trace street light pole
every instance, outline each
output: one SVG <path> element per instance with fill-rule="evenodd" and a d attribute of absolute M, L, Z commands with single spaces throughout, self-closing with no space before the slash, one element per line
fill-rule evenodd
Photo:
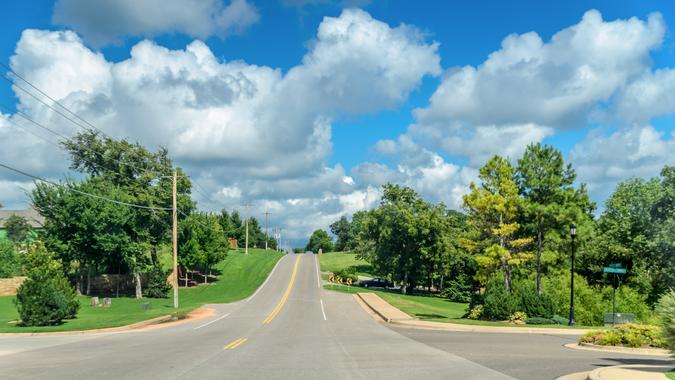
<path fill-rule="evenodd" d="M 571 276 L 570 299 L 570 305 L 569 326 L 575 325 L 574 298 L 574 284 L 575 262 L 575 249 L 576 227 L 574 224 L 570 224 L 571 246 Z"/>

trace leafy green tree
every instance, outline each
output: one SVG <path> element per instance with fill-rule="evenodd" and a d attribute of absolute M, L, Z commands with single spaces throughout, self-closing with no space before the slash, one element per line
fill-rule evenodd
<path fill-rule="evenodd" d="M 21 257 L 16 250 L 13 244 L 8 240 L 0 239 L 0 278 L 9 278 L 20 275 L 22 271 L 22 262 Z"/>
<path fill-rule="evenodd" d="M 657 310 L 660 320 L 664 338 L 665 339 L 667 348 L 674 352 L 675 352 L 675 290 L 670 290 L 663 295 L 660 299 L 657 306 Z"/>
<path fill-rule="evenodd" d="M 652 304 L 675 283 L 675 245 L 673 238 L 675 234 L 675 167 L 667 166 L 662 170 L 661 177 L 648 180 L 637 178 L 629 179 L 618 184 L 616 189 L 605 202 L 605 210 L 596 224 L 594 238 L 582 255 L 586 271 L 582 272 L 596 283 L 602 281 L 602 267 L 610 263 L 621 263 L 628 268 L 627 283 L 649 297 L 648 302 Z"/>
<path fill-rule="evenodd" d="M 89 175 L 88 181 L 98 188 L 98 194 L 106 195 L 115 192 L 127 202 L 150 207 L 129 209 L 129 216 L 123 229 L 129 241 L 124 251 L 124 264 L 132 274 L 136 284 L 136 297 L 142 297 L 141 280 L 140 274 L 148 270 L 153 260 L 158 245 L 169 240 L 171 235 L 171 217 L 169 212 L 153 210 L 152 207 L 166 208 L 171 206 L 172 194 L 171 176 L 173 172 L 173 166 L 166 149 L 161 149 L 156 152 L 149 151 L 140 145 L 100 136 L 98 133 L 89 131 L 78 134 L 72 139 L 65 142 L 64 146 L 71 155 L 71 168 Z M 182 212 L 178 218 L 183 219 L 183 213 L 188 215 L 195 206 L 190 197 L 190 183 L 186 176 L 178 168 L 178 207 Z M 78 233 L 82 235 L 92 226 L 81 224 Z M 61 244 L 69 244 L 67 240 L 59 239 L 56 249 Z M 43 203 L 40 212 L 49 207 L 48 203 Z M 83 208 L 80 213 L 87 211 Z M 89 262 L 96 261 L 89 258 Z"/>
<path fill-rule="evenodd" d="M 576 175 L 571 165 L 565 165 L 562 153 L 551 146 L 538 143 L 528 146 L 523 156 L 518 162 L 515 178 L 520 195 L 525 199 L 524 206 L 523 227 L 536 235 L 536 291 L 541 294 L 542 264 L 542 253 L 547 248 L 546 239 L 551 234 L 558 234 L 557 238 L 552 236 L 553 242 L 560 240 L 560 232 L 566 230 L 568 225 L 573 222 L 579 224 L 578 219 L 584 215 L 583 211 L 579 210 L 578 203 L 574 201 L 580 197 L 587 197 L 585 191 L 577 192 L 573 187 Z M 556 245 L 548 244 L 549 257 L 554 255 Z"/>
<path fill-rule="evenodd" d="M 337 251 L 346 251 L 352 248 L 353 244 L 351 234 L 351 226 L 349 221 L 346 216 L 342 216 L 341 218 L 332 224 L 330 226 L 331 233 L 336 236 L 335 249 Z"/>
<path fill-rule="evenodd" d="M 316 229 L 312 234 L 305 248 L 306 251 L 311 251 L 315 253 L 318 253 L 320 249 L 324 252 L 329 252 L 334 250 L 334 246 L 332 241 L 330 237 L 326 231 L 321 229 Z"/>
<path fill-rule="evenodd" d="M 471 251 L 476 252 L 476 261 L 479 267 L 478 276 L 483 283 L 497 270 L 501 268 L 504 278 L 505 286 L 508 291 L 512 291 L 512 267 L 520 265 L 530 259 L 531 254 L 524 249 L 531 242 L 531 238 L 517 237 L 521 226 L 517 221 L 522 208 L 522 201 L 519 197 L 517 187 L 513 179 L 513 169 L 508 160 L 499 156 L 495 156 L 480 169 L 479 174 L 481 185 L 470 183 L 470 193 L 464 196 L 464 208 L 467 212 L 471 229 L 463 240 L 464 246 Z"/>
<path fill-rule="evenodd" d="M 5 220 L 5 227 L 7 234 L 8 239 L 15 243 L 15 244 L 22 243 L 27 239 L 32 229 L 26 218 L 13 214 Z"/>
<path fill-rule="evenodd" d="M 26 266 L 27 278 L 18 289 L 15 301 L 16 306 L 23 326 L 43 326 L 60 324 L 65 319 L 70 319 L 75 317 L 80 306 L 74 290 L 64 275 L 61 262 L 45 249 L 41 244 L 27 251 L 26 260 Z"/>
<path fill-rule="evenodd" d="M 201 213 L 193 213 L 181 223 L 179 234 L 179 245 L 178 260 L 180 265 L 187 271 L 193 269 L 200 269 L 206 274 L 210 274 L 214 266 L 225 258 L 229 247 L 228 243 L 217 216 Z M 204 276 L 206 282 L 208 277 Z"/>

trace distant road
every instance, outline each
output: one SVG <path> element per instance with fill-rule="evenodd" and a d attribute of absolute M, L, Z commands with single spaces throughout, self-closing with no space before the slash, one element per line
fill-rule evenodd
<path fill-rule="evenodd" d="M 610 355 L 559 349 L 561 337 L 540 338 L 547 348 L 528 347 L 523 341 L 527 336 L 484 334 L 465 335 L 430 331 L 391 329 L 375 321 L 356 303 L 351 295 L 327 291 L 319 288 L 318 264 L 314 255 L 286 255 L 266 283 L 250 300 L 215 307 L 218 315 L 167 328 L 112 334 L 20 337 L 0 338 L 0 379 L 347 379 L 474 379 L 551 378 L 563 368 L 571 372 L 583 370 L 592 365 L 613 364 Z M 522 350 L 526 350 L 534 356 L 528 359 Z"/>

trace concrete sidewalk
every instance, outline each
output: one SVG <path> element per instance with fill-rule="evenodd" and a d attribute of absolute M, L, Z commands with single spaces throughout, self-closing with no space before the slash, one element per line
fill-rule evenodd
<path fill-rule="evenodd" d="M 471 325 L 453 323 L 426 321 L 418 320 L 396 308 L 374 293 L 357 293 L 358 297 L 376 314 L 381 317 L 384 321 L 405 327 L 446 331 L 465 332 L 504 333 L 537 334 L 569 335 L 580 336 L 589 331 L 585 329 L 549 328 L 510 327 Z"/>
<path fill-rule="evenodd" d="M 602 367 L 589 372 L 566 375 L 558 378 L 555 380 L 668 380 L 664 373 L 673 368 L 673 365 L 622 365 L 618 366 Z"/>

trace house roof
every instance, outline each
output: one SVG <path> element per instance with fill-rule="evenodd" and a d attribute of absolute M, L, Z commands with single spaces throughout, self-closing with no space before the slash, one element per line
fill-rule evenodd
<path fill-rule="evenodd" d="M 27 221 L 30 226 L 34 228 L 42 228 L 45 222 L 45 218 L 38 213 L 35 209 L 31 208 L 23 210 L 4 210 L 0 209 L 0 228 L 4 228 L 6 220 L 13 215 L 24 217 Z"/>

